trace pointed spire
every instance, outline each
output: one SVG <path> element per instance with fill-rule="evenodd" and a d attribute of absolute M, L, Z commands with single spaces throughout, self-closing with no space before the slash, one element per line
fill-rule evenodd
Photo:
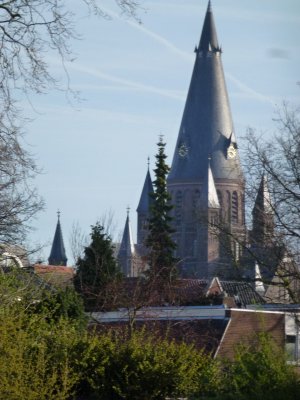
<path fill-rule="evenodd" d="M 219 48 L 218 42 L 214 19 L 211 6 L 211 2 L 209 0 L 203 27 L 199 45 L 199 51 L 207 52 L 210 51 L 220 51 L 220 46 Z"/>
<path fill-rule="evenodd" d="M 128 206 L 127 211 L 127 215 L 125 225 L 121 242 L 118 254 L 118 258 L 121 268 L 121 269 L 125 276 L 127 276 L 127 277 L 132 275 L 131 266 L 132 257 L 133 257 L 135 252 L 135 248 L 132 236 L 129 214 L 130 209 Z"/>
<path fill-rule="evenodd" d="M 210 165 L 210 159 L 208 159 L 207 173 L 205 179 L 204 178 L 200 199 L 200 206 L 204 208 L 220 208 L 220 206 L 217 193 L 213 176 Z"/>
<path fill-rule="evenodd" d="M 58 219 L 55 232 L 51 250 L 50 255 L 48 259 L 49 265 L 57 265 L 66 266 L 67 264 L 67 259 L 64 245 L 62 232 L 60 222 L 60 212 L 58 209 L 57 214 Z"/>
<path fill-rule="evenodd" d="M 221 55 L 211 5 L 209 1 L 195 62 L 194 68 L 188 93 L 171 168 L 168 178 L 168 184 L 175 184 L 188 181 L 198 183 L 202 182 L 207 171 L 207 158 L 211 155 L 211 169 L 217 184 L 221 179 L 240 181 L 243 179 L 237 147 L 222 63 Z M 179 150 L 184 143 L 189 148 L 188 157 L 183 157 Z M 229 145 L 234 145 L 234 151 L 230 157 L 226 156 Z M 182 132 L 185 127 L 185 133 Z"/>
<path fill-rule="evenodd" d="M 270 193 L 268 185 L 268 181 L 267 177 L 265 173 L 263 173 L 261 179 L 260 184 L 255 202 L 255 204 L 254 208 L 258 209 L 261 212 L 268 214 L 274 214 L 271 199 Z"/>
<path fill-rule="evenodd" d="M 150 194 L 153 193 L 153 186 L 149 169 L 149 165 L 150 161 L 148 156 L 147 162 L 148 164 L 147 172 L 139 203 L 136 211 L 139 213 L 143 213 L 148 214 L 148 213 L 150 209 L 151 201 Z"/>
<path fill-rule="evenodd" d="M 269 192 L 267 176 L 263 172 L 255 202 L 252 213 L 253 218 L 252 241 L 256 246 L 260 246 L 264 245 L 271 244 L 274 237 L 274 231 L 275 227 L 274 214 L 270 192 Z"/>

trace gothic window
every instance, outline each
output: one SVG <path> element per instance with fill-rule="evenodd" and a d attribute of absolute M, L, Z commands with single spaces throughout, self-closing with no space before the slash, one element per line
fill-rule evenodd
<path fill-rule="evenodd" d="M 231 220 L 231 195 L 229 191 L 226 191 L 227 202 L 226 207 L 227 205 L 227 218 L 226 218 L 230 224 Z"/>
<path fill-rule="evenodd" d="M 233 224 L 237 224 L 238 222 L 238 195 L 236 191 L 232 193 L 232 214 L 231 212 L 232 218 L 232 222 Z"/>
<path fill-rule="evenodd" d="M 177 226 L 181 225 L 182 215 L 182 206 L 183 196 L 181 191 L 177 191 L 176 193 L 175 200 L 175 222 Z"/>

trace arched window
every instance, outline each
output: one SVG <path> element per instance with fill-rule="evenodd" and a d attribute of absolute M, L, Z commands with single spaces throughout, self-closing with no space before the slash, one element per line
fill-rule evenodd
<path fill-rule="evenodd" d="M 238 195 L 236 191 L 235 190 L 232 194 L 232 214 L 231 212 L 232 218 L 232 222 L 233 224 L 237 224 L 238 222 Z"/>
<path fill-rule="evenodd" d="M 231 200 L 231 193 L 228 191 L 226 191 L 226 195 L 225 212 L 226 212 L 225 217 L 227 222 L 231 223 L 231 211 L 232 207 Z"/>

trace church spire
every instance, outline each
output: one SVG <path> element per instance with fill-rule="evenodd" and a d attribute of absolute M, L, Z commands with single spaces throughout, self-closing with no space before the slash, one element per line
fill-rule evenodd
<path fill-rule="evenodd" d="M 141 195 L 137 209 L 138 214 L 139 213 L 148 213 L 150 208 L 151 202 L 150 194 L 153 193 L 153 186 L 149 169 L 149 156 L 147 160 L 148 167 Z"/>
<path fill-rule="evenodd" d="M 201 51 L 205 52 L 210 51 L 220 51 L 220 49 L 218 43 L 217 35 L 214 20 L 212 11 L 211 2 L 209 1 L 205 18 L 201 36 L 199 45 L 198 50 Z"/>
<path fill-rule="evenodd" d="M 153 191 L 153 186 L 149 169 L 149 156 L 148 159 L 148 166 L 146 176 L 143 187 L 142 192 L 137 209 L 138 217 L 137 241 L 138 244 L 143 244 L 148 232 L 147 227 L 148 221 L 150 214 L 150 209 L 152 201 L 151 194 Z"/>
<path fill-rule="evenodd" d="M 272 239 L 274 232 L 274 213 L 268 183 L 267 177 L 265 173 L 263 173 L 261 179 L 254 206 L 252 213 L 253 217 L 253 223 L 252 238 L 254 243 L 263 244 L 267 244 Z"/>
<path fill-rule="evenodd" d="M 259 188 L 256 197 L 254 209 L 256 208 L 260 210 L 260 212 L 273 215 L 274 213 L 272 206 L 271 198 L 268 185 L 268 181 L 267 177 L 265 173 L 263 173 L 261 179 Z"/>
<path fill-rule="evenodd" d="M 184 110 L 174 155 L 168 180 L 168 184 L 174 184 L 178 182 L 187 181 L 200 183 L 204 178 L 207 169 L 206 160 L 211 156 L 211 169 L 216 182 L 221 179 L 232 179 L 242 181 L 243 179 L 237 148 L 233 124 L 221 58 L 221 50 L 219 46 L 217 36 L 211 4 L 209 2 L 205 18 L 199 45 L 196 49 L 196 58 L 190 85 Z M 231 145 L 233 151 L 227 152 Z"/>
<path fill-rule="evenodd" d="M 63 238 L 60 221 L 60 211 L 58 211 L 57 214 L 58 218 L 54 237 L 51 250 L 50 255 L 48 259 L 49 265 L 57 265 L 66 266 L 67 264 L 67 259 L 64 245 Z"/>
<path fill-rule="evenodd" d="M 132 276 L 133 271 L 132 270 L 132 263 L 135 250 L 131 229 L 129 216 L 129 212 L 130 210 L 128 206 L 127 211 L 127 216 L 123 233 L 122 239 L 119 250 L 118 255 L 118 259 L 120 266 L 121 270 L 126 277 L 128 277 Z"/>

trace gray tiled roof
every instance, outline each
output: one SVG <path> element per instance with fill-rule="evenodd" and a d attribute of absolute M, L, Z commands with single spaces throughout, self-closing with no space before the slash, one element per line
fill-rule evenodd
<path fill-rule="evenodd" d="M 139 203 L 137 208 L 137 212 L 142 213 L 148 214 L 150 209 L 151 201 L 150 193 L 153 193 L 153 186 L 149 170 L 148 168 L 142 192 Z"/>

